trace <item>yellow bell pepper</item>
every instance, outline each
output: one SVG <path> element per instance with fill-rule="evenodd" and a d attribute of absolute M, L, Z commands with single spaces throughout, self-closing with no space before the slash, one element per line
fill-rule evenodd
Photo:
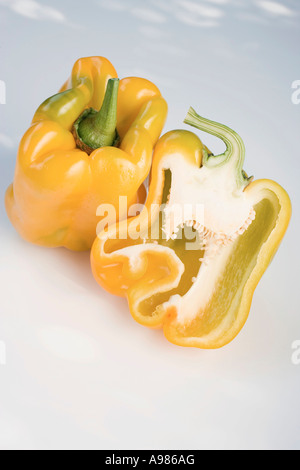
<path fill-rule="evenodd" d="M 104 203 L 113 204 L 121 219 L 127 218 L 127 207 L 119 208 L 119 195 L 126 196 L 130 205 L 144 197 L 143 184 L 151 168 L 153 148 L 161 133 L 167 114 L 167 105 L 157 87 L 146 79 L 134 77 L 118 80 L 116 71 L 110 62 L 101 56 L 79 59 L 73 67 L 72 75 L 59 92 L 42 103 L 34 115 L 32 124 L 23 137 L 19 147 L 14 182 L 7 190 L 5 200 L 7 213 L 12 223 L 23 238 L 32 243 L 52 247 L 63 246 L 74 251 L 89 250 L 96 236 L 96 227 L 99 218 L 96 214 L 98 206 Z"/>
<path fill-rule="evenodd" d="M 213 156 L 194 133 L 182 130 L 172 131 L 162 136 L 155 148 L 149 193 L 144 210 L 136 217 L 111 226 L 99 234 L 92 248 L 91 259 L 93 274 L 100 285 L 113 294 L 127 297 L 131 313 L 136 321 L 147 327 L 162 327 L 167 340 L 177 345 L 207 349 L 221 347 L 232 341 L 246 322 L 255 288 L 272 259 L 286 231 L 291 215 L 291 205 L 287 193 L 276 183 L 266 179 L 254 181 L 245 174 L 243 167 L 245 149 L 241 138 L 233 131 L 225 126 L 202 118 L 191 108 L 185 122 L 222 139 L 228 148 L 223 155 Z"/>

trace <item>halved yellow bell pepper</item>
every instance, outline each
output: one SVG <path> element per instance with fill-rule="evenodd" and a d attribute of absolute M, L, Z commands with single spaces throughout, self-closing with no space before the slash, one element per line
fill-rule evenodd
<path fill-rule="evenodd" d="M 285 190 L 275 182 L 268 180 L 252 181 L 243 170 L 245 148 L 241 138 L 232 130 L 222 125 L 202 118 L 191 108 L 185 122 L 222 139 L 227 147 L 226 153 L 214 157 L 194 133 L 182 130 L 168 132 L 160 139 L 155 149 L 149 194 L 143 211 L 136 217 L 112 226 L 100 233 L 93 246 L 91 254 L 91 262 L 94 275 L 99 284 L 111 293 L 127 297 L 131 313 L 137 322 L 148 327 L 162 327 L 168 340 L 177 345 L 204 348 L 219 348 L 230 342 L 240 331 L 247 319 L 254 291 L 259 281 L 272 259 L 286 231 L 291 215 L 291 202 Z"/>
<path fill-rule="evenodd" d="M 23 238 L 33 243 L 51 247 L 63 246 L 74 251 L 89 250 L 96 236 L 96 228 L 99 218 L 96 214 L 99 205 L 106 203 L 114 205 L 121 220 L 127 217 L 127 207 L 119 208 L 119 195 L 126 196 L 130 205 L 146 195 L 142 185 L 151 168 L 153 148 L 161 133 L 167 114 L 167 105 L 157 87 L 146 79 L 134 77 L 118 80 L 116 71 L 110 62 L 101 56 L 79 59 L 73 67 L 72 74 L 59 93 L 46 100 L 36 111 L 31 126 L 22 138 L 19 148 L 14 181 L 7 191 L 5 199 L 6 209 L 10 220 Z"/>

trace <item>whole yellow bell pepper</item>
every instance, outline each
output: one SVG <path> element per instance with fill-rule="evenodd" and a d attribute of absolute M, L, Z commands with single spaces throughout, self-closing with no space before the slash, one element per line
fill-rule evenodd
<path fill-rule="evenodd" d="M 230 342 L 240 331 L 247 319 L 254 291 L 259 281 L 272 259 L 286 231 L 291 215 L 291 205 L 287 193 L 276 183 L 266 179 L 254 181 L 245 174 L 243 167 L 245 148 L 242 140 L 236 133 L 227 127 L 200 117 L 191 108 L 185 122 L 222 139 L 228 148 L 223 155 L 213 156 L 194 133 L 182 130 L 172 131 L 162 136 L 155 148 L 149 194 L 143 211 L 136 217 L 111 226 L 100 233 L 93 246 L 91 254 L 92 267 L 95 278 L 100 285 L 113 294 L 127 297 L 131 313 L 137 322 L 147 327 L 162 327 L 168 340 L 177 345 L 204 348 L 218 348 Z"/>
<path fill-rule="evenodd" d="M 119 208 L 119 195 L 127 196 L 129 206 L 145 196 L 142 185 L 150 170 L 154 145 L 160 136 L 167 114 L 167 105 L 157 87 L 146 79 L 134 77 L 118 80 L 116 71 L 110 62 L 101 56 L 79 59 L 73 67 L 72 75 L 59 92 L 42 103 L 34 115 L 32 124 L 23 137 L 19 147 L 14 182 L 7 190 L 5 200 L 7 213 L 12 223 L 23 238 L 32 243 L 52 247 L 62 246 L 75 251 L 88 250 L 96 237 L 97 215 L 98 206 L 105 203 L 114 205 L 121 220 L 127 217 L 127 207 Z"/>

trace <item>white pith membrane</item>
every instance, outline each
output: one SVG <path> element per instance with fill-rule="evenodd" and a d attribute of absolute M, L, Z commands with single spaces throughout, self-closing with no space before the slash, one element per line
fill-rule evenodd
<path fill-rule="evenodd" d="M 165 218 L 162 229 L 167 240 L 176 240 L 184 231 L 184 227 L 193 227 L 197 234 L 197 247 L 194 248 L 196 257 L 202 246 L 204 254 L 200 261 L 200 266 L 197 276 L 192 278 L 190 287 L 184 295 L 174 294 L 168 300 L 157 307 L 158 311 L 165 310 L 172 306 L 176 307 L 178 323 L 187 326 L 209 302 L 215 291 L 217 276 L 221 277 L 232 251 L 232 246 L 236 239 L 244 233 L 255 219 L 254 201 L 244 192 L 243 187 L 238 188 L 233 167 L 229 164 L 215 168 L 209 168 L 205 167 L 197 168 L 193 164 L 189 164 L 180 154 L 166 158 L 161 161 L 161 171 L 170 170 L 172 177 L 172 181 L 170 191 L 164 211 Z M 179 260 L 178 269 L 182 271 L 183 260 Z M 139 298 L 138 305 L 145 299 Z M 165 251 L 171 249 L 164 247 Z"/>
<path fill-rule="evenodd" d="M 164 168 L 170 169 L 172 174 L 172 184 L 165 211 L 165 221 L 163 229 L 167 239 L 176 239 L 179 231 L 184 225 L 191 226 L 197 231 L 204 245 L 217 248 L 229 244 L 245 232 L 255 218 L 255 212 L 251 201 L 244 192 L 242 188 L 238 189 L 235 178 L 235 172 L 230 164 L 225 165 L 218 168 L 209 168 L 205 167 L 197 168 L 193 165 L 188 163 L 179 155 L 163 162 Z"/>

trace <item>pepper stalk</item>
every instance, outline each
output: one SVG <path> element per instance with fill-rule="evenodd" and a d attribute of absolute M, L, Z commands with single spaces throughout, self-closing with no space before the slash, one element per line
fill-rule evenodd
<path fill-rule="evenodd" d="M 231 164 L 236 174 L 236 179 L 238 187 L 246 187 L 254 177 L 248 177 L 244 171 L 243 166 L 245 158 L 245 148 L 244 143 L 240 136 L 234 131 L 228 127 L 219 123 L 206 119 L 197 114 L 191 106 L 183 123 L 185 123 L 219 138 L 225 143 L 226 149 L 224 153 L 216 156 L 208 154 L 204 148 L 203 165 L 209 168 L 215 168 L 227 164 Z"/>
<path fill-rule="evenodd" d="M 119 138 L 116 127 L 117 121 L 117 103 L 119 84 L 119 79 L 115 78 L 112 78 L 108 80 L 106 91 L 101 109 L 98 111 L 92 108 L 86 109 L 74 123 L 72 132 L 78 148 L 84 151 L 90 155 L 95 150 L 102 147 L 111 146 L 117 146 L 119 142 Z"/>

